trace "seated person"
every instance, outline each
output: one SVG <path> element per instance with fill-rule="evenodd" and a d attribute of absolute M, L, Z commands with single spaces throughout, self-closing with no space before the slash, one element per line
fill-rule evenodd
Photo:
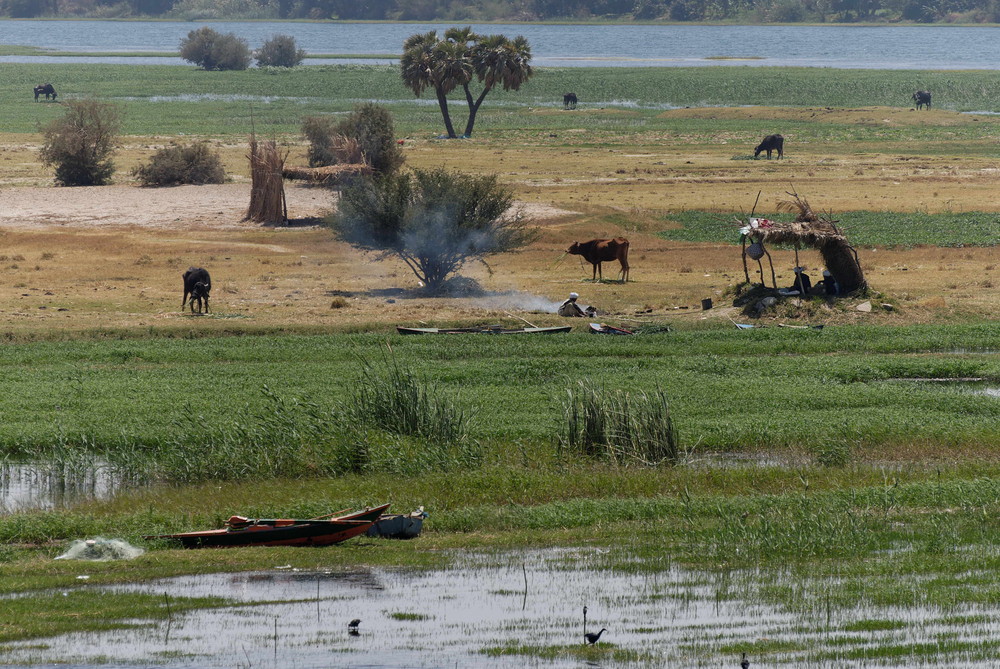
<path fill-rule="evenodd" d="M 795 279 L 790 289 L 791 290 L 800 291 L 801 295 L 805 296 L 809 294 L 812 287 L 812 283 L 810 277 L 804 272 L 804 268 L 800 267 L 794 267 Z"/>
<path fill-rule="evenodd" d="M 582 317 L 586 314 L 576 302 L 579 296 L 576 292 L 572 292 L 567 300 L 561 304 L 557 311 L 558 315 L 566 317 Z"/>

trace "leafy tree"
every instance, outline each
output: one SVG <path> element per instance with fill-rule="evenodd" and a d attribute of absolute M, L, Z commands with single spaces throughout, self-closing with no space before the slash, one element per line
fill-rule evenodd
<path fill-rule="evenodd" d="M 205 70 L 244 70 L 249 67 L 251 60 L 251 52 L 246 40 L 231 33 L 222 34 L 208 27 L 204 27 L 189 32 L 187 36 L 181 40 L 180 49 L 180 54 L 183 59 L 193 63 Z"/>
<path fill-rule="evenodd" d="M 449 139 L 457 137 L 450 117 L 447 95 L 460 86 L 464 91 L 469 112 L 464 137 L 471 137 L 479 108 L 489 92 L 499 85 L 505 90 L 518 90 L 532 75 L 530 46 L 523 36 L 511 40 L 503 35 L 479 35 L 466 28 L 449 28 L 440 40 L 436 31 L 413 35 L 404 42 L 400 66 L 403 82 L 419 97 L 425 89 L 433 89 L 436 94 Z M 478 95 L 474 95 L 472 88 L 474 79 L 481 87 Z"/>
<path fill-rule="evenodd" d="M 440 292 L 449 276 L 469 261 L 476 260 L 484 263 L 487 256 L 513 251 L 521 248 L 534 239 L 535 233 L 519 213 L 509 213 L 513 203 L 512 191 L 500 184 L 495 176 L 478 176 L 452 172 L 439 168 L 359 180 L 343 190 L 337 212 L 329 222 L 339 238 L 362 250 L 380 252 L 380 258 L 396 256 L 406 263 L 431 295 Z"/>
<path fill-rule="evenodd" d="M 287 35 L 275 35 L 262 46 L 255 54 L 258 66 L 285 67 L 293 67 L 301 64 L 306 54 L 304 50 L 298 48 L 294 37 Z"/>
<path fill-rule="evenodd" d="M 116 105 L 90 100 L 71 100 L 66 103 L 66 110 L 63 116 L 54 120 L 42 129 L 43 143 L 40 153 L 43 163 L 56 168 L 55 180 L 61 185 L 66 186 L 104 185 L 109 182 L 114 171 L 114 166 L 111 159 L 117 146 L 122 117 L 120 109 Z"/>

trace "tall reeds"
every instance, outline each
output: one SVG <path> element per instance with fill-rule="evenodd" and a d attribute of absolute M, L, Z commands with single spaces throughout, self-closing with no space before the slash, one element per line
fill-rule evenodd
<path fill-rule="evenodd" d="M 393 357 L 387 357 L 379 364 L 363 361 L 363 377 L 346 409 L 358 424 L 371 426 L 395 434 L 412 436 L 443 443 L 457 443 L 463 440 L 467 434 L 468 418 L 465 412 L 433 385 L 417 378 L 413 372 L 402 366 Z"/>
<path fill-rule="evenodd" d="M 618 390 L 609 391 L 581 380 L 575 389 L 568 390 L 568 398 L 564 405 L 565 423 L 559 446 L 584 456 L 608 458 L 619 464 L 636 463 L 646 465 L 658 465 L 676 462 L 681 454 L 676 427 L 672 418 L 666 393 L 660 389 L 648 393 L 644 391 L 630 392 Z"/>

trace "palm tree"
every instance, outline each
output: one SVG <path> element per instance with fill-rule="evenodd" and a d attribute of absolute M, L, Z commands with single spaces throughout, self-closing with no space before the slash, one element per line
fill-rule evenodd
<path fill-rule="evenodd" d="M 433 88 L 437 97 L 449 138 L 457 137 L 452 124 L 448 108 L 447 95 L 459 85 L 465 85 L 473 75 L 472 67 L 465 57 L 466 47 L 460 43 L 439 40 L 435 30 L 427 33 L 411 35 L 403 44 L 404 51 L 400 63 L 403 82 L 419 97 L 425 88 Z"/>
<path fill-rule="evenodd" d="M 449 137 L 456 137 L 448 109 L 447 95 L 460 85 L 464 89 L 469 110 L 464 136 L 471 136 L 478 110 L 487 95 L 495 86 L 500 85 L 506 90 L 517 90 L 533 73 L 530 63 L 531 51 L 526 38 L 519 36 L 512 41 L 503 35 L 478 35 L 469 27 L 448 29 L 440 40 L 436 31 L 412 35 L 404 42 L 401 63 L 401 73 L 404 83 L 418 96 L 427 88 L 434 88 Z M 470 87 L 474 76 L 483 86 L 482 92 L 475 98 Z"/>
<path fill-rule="evenodd" d="M 505 90 L 516 90 L 532 76 L 533 70 L 530 64 L 531 56 L 530 46 L 524 36 L 519 36 L 512 40 L 503 35 L 480 36 L 468 52 L 476 77 L 484 85 L 480 95 L 474 100 L 468 84 L 463 84 L 469 109 L 469 115 L 464 136 L 471 136 L 477 112 L 487 94 L 498 84 Z"/>

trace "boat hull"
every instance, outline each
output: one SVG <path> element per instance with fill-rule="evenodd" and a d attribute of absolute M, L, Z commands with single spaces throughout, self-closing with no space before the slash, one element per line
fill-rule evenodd
<path fill-rule="evenodd" d="M 510 329 L 492 328 L 416 328 L 397 326 L 397 333 L 407 335 L 434 334 L 549 334 L 570 332 L 573 326 L 563 326 Z"/>
<path fill-rule="evenodd" d="M 152 536 L 145 537 L 178 540 L 185 548 L 211 548 L 253 546 L 329 546 L 363 534 L 378 520 L 389 505 L 388 504 L 328 520 L 313 519 L 305 520 L 285 519 L 249 521 L 246 525 L 211 530 Z"/>

